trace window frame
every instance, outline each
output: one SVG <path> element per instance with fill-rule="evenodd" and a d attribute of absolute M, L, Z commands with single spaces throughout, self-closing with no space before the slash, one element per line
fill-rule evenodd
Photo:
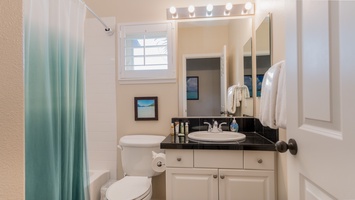
<path fill-rule="evenodd" d="M 120 84 L 155 83 L 163 83 L 176 82 L 176 61 L 175 57 L 176 53 L 176 35 L 175 22 L 155 22 L 151 23 L 138 23 L 122 24 L 118 24 L 119 31 L 118 44 L 118 79 Z M 125 52 L 126 48 L 125 43 L 127 34 L 139 34 L 146 35 L 143 33 L 152 32 L 163 32 L 166 31 L 167 35 L 167 58 L 168 60 L 167 65 L 168 69 L 160 70 L 125 70 Z"/>

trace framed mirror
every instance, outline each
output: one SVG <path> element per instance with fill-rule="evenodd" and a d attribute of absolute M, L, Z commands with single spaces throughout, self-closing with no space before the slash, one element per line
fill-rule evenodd
<path fill-rule="evenodd" d="M 261 24 L 257 27 L 256 32 L 256 71 L 257 97 L 260 97 L 261 93 L 261 84 L 265 73 L 271 66 L 272 61 L 271 48 L 271 14 L 268 14 L 264 19 Z"/>
<path fill-rule="evenodd" d="M 254 82 L 256 85 L 256 96 L 254 100 L 255 102 L 255 112 L 254 110 L 255 115 L 258 115 L 259 111 L 259 102 L 261 94 L 262 83 L 265 72 L 270 68 L 273 62 L 272 59 L 272 15 L 270 12 L 263 20 L 260 24 L 256 29 L 255 37 L 256 45 L 256 52 L 255 50 L 256 58 L 256 71 L 255 69 L 256 75 L 255 73 L 256 81 Z"/>
<path fill-rule="evenodd" d="M 177 23 L 178 31 L 178 66 L 182 66 L 182 73 L 180 88 L 180 93 L 183 98 L 182 112 L 183 116 L 219 116 L 227 114 L 227 89 L 232 85 L 244 85 L 243 50 L 243 45 L 248 41 L 252 34 L 252 17 L 237 18 L 190 21 L 181 21 Z M 187 100 L 186 76 L 199 76 L 199 100 Z M 232 115 L 241 116 L 242 114 L 241 109 Z M 251 108 L 253 106 L 252 99 L 248 99 Z"/>

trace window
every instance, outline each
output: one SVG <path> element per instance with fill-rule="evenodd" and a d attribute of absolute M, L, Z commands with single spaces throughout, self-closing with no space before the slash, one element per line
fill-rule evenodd
<path fill-rule="evenodd" d="M 121 25 L 120 28 L 119 53 L 120 62 L 119 71 L 119 77 L 120 83 L 136 83 L 159 82 L 176 82 L 176 72 L 175 65 L 173 61 L 173 46 L 174 36 L 173 23 L 154 23 L 156 24 L 132 25 Z"/>

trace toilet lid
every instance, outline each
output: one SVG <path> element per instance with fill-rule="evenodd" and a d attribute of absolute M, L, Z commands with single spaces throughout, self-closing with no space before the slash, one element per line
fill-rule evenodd
<path fill-rule="evenodd" d="M 109 200 L 130 200 L 135 199 L 141 196 L 147 192 L 150 189 L 151 185 L 151 178 L 146 177 L 128 176 L 127 176 L 122 179 L 116 182 L 109 187 L 106 192 L 106 198 Z"/>

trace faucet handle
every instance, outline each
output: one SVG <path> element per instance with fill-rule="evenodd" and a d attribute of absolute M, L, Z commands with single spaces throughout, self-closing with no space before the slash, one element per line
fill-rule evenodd
<path fill-rule="evenodd" d="M 218 128 L 220 132 L 221 130 L 222 132 L 222 125 L 226 125 L 228 123 L 225 122 L 221 122 L 223 123 L 220 123 Z"/>
<path fill-rule="evenodd" d="M 208 125 L 208 131 L 211 131 L 212 127 L 212 126 L 209 122 L 205 122 L 203 123 Z"/>

